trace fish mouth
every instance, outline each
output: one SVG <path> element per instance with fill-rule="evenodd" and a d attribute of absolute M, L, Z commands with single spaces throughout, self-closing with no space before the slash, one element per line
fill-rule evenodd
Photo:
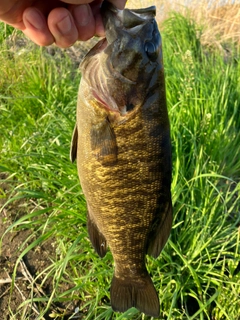
<path fill-rule="evenodd" d="M 119 38 L 119 34 L 127 32 L 133 35 L 137 33 L 141 29 L 143 25 L 151 19 L 154 19 L 156 14 L 156 6 L 151 6 L 147 8 L 139 9 L 127 9 L 121 10 L 116 7 L 111 3 L 105 0 L 102 4 L 101 9 L 103 20 L 104 27 L 106 32 L 106 37 L 109 44 Z"/>

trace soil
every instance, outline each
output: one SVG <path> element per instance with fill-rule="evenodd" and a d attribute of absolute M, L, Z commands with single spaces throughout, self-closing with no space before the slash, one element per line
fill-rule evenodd
<path fill-rule="evenodd" d="M 50 241 L 31 250 L 19 260 L 20 255 L 19 249 L 22 244 L 28 237 L 31 233 L 31 230 L 9 231 L 3 238 L 0 254 L 0 320 L 21 319 L 54 319 L 53 313 L 60 315 L 67 314 L 60 319 L 67 319 L 74 314 L 74 319 L 81 319 L 82 317 L 76 315 L 76 304 L 68 305 L 52 305 L 47 314 L 39 318 L 39 310 L 42 310 L 44 306 L 36 303 L 32 304 L 27 303 L 25 307 L 19 307 L 25 302 L 33 296 L 35 298 L 41 298 L 51 293 L 51 279 L 41 287 L 39 285 L 43 277 L 39 277 L 35 283 L 36 276 L 48 267 L 51 263 L 50 258 L 55 256 L 55 251 L 54 247 Z M 3 236 L 9 226 L 14 222 L 26 214 L 26 200 L 17 200 L 12 203 L 5 206 L 0 215 L 0 238 Z M 0 183 L 0 190 L 2 194 L 7 194 L 11 187 L 5 183 Z M 12 284 L 12 278 L 14 273 L 14 269 L 19 259 L 14 284 Z M 7 200 L 6 198 L 0 198 L 0 208 L 3 207 Z M 30 200 L 27 205 L 28 209 L 34 208 L 34 204 Z M 6 178 L 5 174 L 0 173 L 0 180 Z M 34 240 L 31 237 L 31 242 Z M 30 244 L 30 242 L 25 245 Z"/>

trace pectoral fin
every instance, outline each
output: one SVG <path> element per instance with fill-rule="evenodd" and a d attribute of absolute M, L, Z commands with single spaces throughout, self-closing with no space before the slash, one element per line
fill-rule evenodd
<path fill-rule="evenodd" d="M 101 123 L 93 126 L 91 130 L 91 145 L 92 151 L 97 160 L 103 165 L 114 165 L 117 161 L 117 146 L 116 137 L 113 129 L 110 124 L 110 123 L 107 118 Z"/>
<path fill-rule="evenodd" d="M 147 253 L 155 258 L 157 258 L 162 250 L 167 241 L 170 234 L 171 229 L 172 225 L 172 205 L 171 201 L 170 201 L 165 204 L 164 210 L 161 209 L 156 215 L 156 217 L 153 222 L 152 228 L 149 235 Z"/>
<path fill-rule="evenodd" d="M 74 162 L 77 156 L 77 152 L 78 140 L 78 134 L 77 125 L 75 125 L 74 130 L 72 136 L 70 152 L 70 159 L 72 163 Z"/>

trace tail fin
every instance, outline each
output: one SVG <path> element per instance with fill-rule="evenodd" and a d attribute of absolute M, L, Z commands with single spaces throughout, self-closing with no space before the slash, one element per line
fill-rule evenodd
<path fill-rule="evenodd" d="M 159 317 L 160 309 L 159 300 L 158 296 L 151 279 L 149 275 L 139 281 L 131 281 L 131 279 L 124 279 L 118 278 L 114 275 L 112 281 L 110 293 L 111 295 L 111 301 L 112 309 L 115 311 L 123 312 L 127 310 L 132 307 L 135 307 L 147 315 L 154 317 Z"/>

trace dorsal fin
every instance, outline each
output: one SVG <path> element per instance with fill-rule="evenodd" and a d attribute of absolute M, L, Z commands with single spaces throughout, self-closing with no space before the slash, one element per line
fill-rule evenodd
<path fill-rule="evenodd" d="M 149 235 L 147 253 L 155 258 L 157 258 L 161 252 L 169 237 L 171 231 L 172 225 L 172 203 L 170 198 L 169 202 L 165 202 L 164 210 L 162 210 L 156 215 L 156 219 L 155 223 L 153 222 L 157 227 L 152 226 L 153 228 Z"/>

